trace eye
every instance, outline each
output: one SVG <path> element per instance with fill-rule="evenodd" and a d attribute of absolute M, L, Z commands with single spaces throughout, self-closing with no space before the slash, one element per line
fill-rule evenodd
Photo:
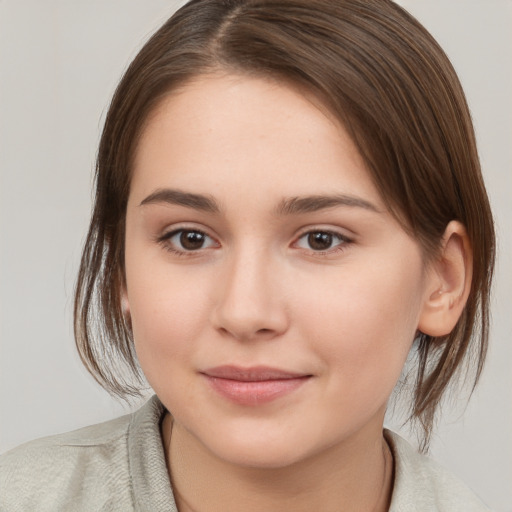
<path fill-rule="evenodd" d="M 335 249 L 340 249 L 347 243 L 351 241 L 348 238 L 338 233 L 329 231 L 317 230 L 315 231 L 310 231 L 302 235 L 298 240 L 296 244 L 300 248 L 312 250 L 316 252 L 325 252 Z"/>
<path fill-rule="evenodd" d="M 172 251 L 180 253 L 187 252 L 191 252 L 212 247 L 216 247 L 218 245 L 212 238 L 202 231 L 193 229 L 180 229 L 171 232 L 163 236 L 160 241 L 168 248 Z"/>

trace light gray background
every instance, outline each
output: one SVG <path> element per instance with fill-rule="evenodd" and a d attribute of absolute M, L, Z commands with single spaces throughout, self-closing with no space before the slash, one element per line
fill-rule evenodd
<path fill-rule="evenodd" d="M 106 108 L 120 75 L 143 42 L 182 2 L 159 0 L 0 0 L 0 452 L 30 439 L 76 428 L 113 417 L 127 411 L 101 390 L 85 372 L 75 352 L 71 328 L 72 294 L 78 260 L 89 217 L 93 161 Z M 435 436 L 432 453 L 473 488 L 497 512 L 512 512 L 512 207 L 512 2 L 508 0 L 401 0 L 402 4 L 421 20 L 447 51 L 462 79 L 474 117 L 484 173 L 496 217 L 500 249 L 493 309 L 494 323 L 489 358 L 484 377 L 462 419 L 463 407 L 448 407 Z"/>

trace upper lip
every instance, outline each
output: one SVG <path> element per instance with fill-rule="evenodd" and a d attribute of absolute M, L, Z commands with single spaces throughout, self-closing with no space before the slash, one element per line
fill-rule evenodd
<path fill-rule="evenodd" d="M 311 375 L 303 373 L 291 371 L 265 366 L 242 367 L 231 365 L 226 365 L 210 368 L 201 372 L 210 377 L 220 378 L 239 381 L 252 382 L 274 380 L 294 379 L 295 378 L 308 377 Z"/>

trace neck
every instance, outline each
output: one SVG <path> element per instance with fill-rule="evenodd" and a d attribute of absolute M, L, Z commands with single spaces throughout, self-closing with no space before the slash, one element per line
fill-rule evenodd
<path fill-rule="evenodd" d="M 241 467 L 219 459 L 178 423 L 174 424 L 168 414 L 162 426 L 164 444 L 176 502 L 180 512 L 237 512 L 241 510 L 248 512 L 267 510 L 274 512 L 292 510 L 299 512 L 318 509 L 318 504 L 322 502 L 322 512 L 337 512 L 341 510 L 347 512 L 386 512 L 389 507 L 393 478 L 393 466 L 392 455 L 382 434 L 382 429 L 371 439 L 360 433 L 339 446 L 287 467 L 279 468 L 265 468 Z"/>

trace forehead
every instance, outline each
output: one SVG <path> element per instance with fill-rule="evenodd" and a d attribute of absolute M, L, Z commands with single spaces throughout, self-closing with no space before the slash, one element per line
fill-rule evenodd
<path fill-rule="evenodd" d="M 316 99 L 288 85 L 265 79 L 236 75 L 211 75 L 200 77 L 168 95 L 151 114 L 144 128 L 135 154 L 132 193 L 140 197 L 160 187 L 184 188 L 202 192 L 252 189 L 254 193 L 297 195 L 328 192 L 330 188 L 337 188 L 336 192 L 367 196 L 373 202 L 381 202 L 360 155 L 343 126 Z"/>

